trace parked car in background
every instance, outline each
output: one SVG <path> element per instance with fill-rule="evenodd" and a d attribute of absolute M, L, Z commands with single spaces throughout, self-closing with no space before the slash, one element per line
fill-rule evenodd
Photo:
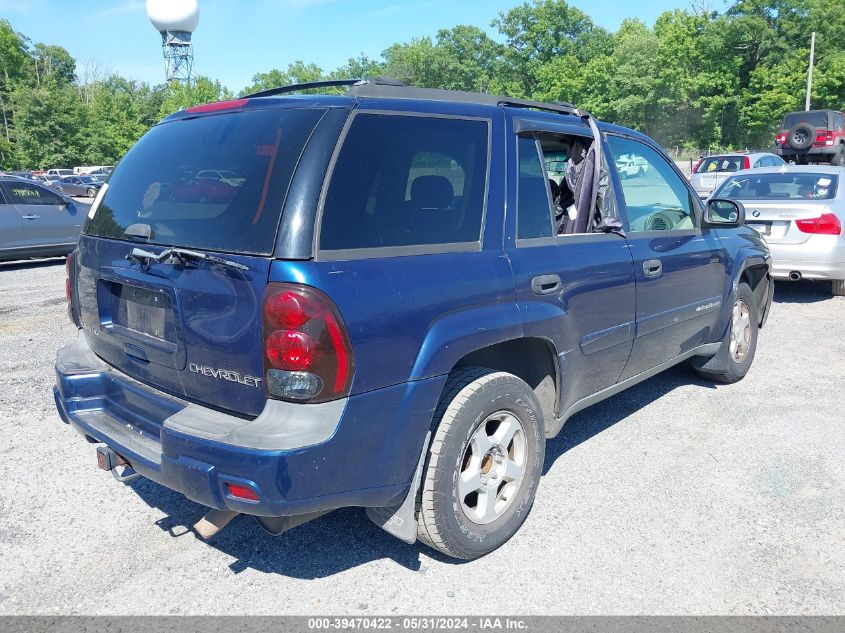
<path fill-rule="evenodd" d="M 620 178 L 624 179 L 644 176 L 647 173 L 649 165 L 642 157 L 633 155 L 623 155 L 616 159 L 616 165 Z"/>
<path fill-rule="evenodd" d="M 107 170 L 113 169 L 113 166 L 78 166 L 73 168 L 72 172 L 76 175 L 91 175 L 95 173 L 103 173 Z"/>
<path fill-rule="evenodd" d="M 0 177 L 0 260 L 63 255 L 72 251 L 78 239 L 85 217 L 86 207 L 81 207 L 69 198 L 36 182 L 8 176 Z"/>
<path fill-rule="evenodd" d="M 59 169 L 53 168 L 55 169 L 48 169 L 45 174 L 47 177 L 61 178 L 75 175 L 72 169 Z"/>
<path fill-rule="evenodd" d="M 59 182 L 64 193 L 73 196 L 86 196 L 92 198 L 96 196 L 102 186 L 102 181 L 98 180 L 91 176 L 68 176 L 62 178 Z"/>
<path fill-rule="evenodd" d="M 221 203 L 230 202 L 236 190 L 232 185 L 212 178 L 195 178 L 178 182 L 172 185 L 170 192 L 171 199 L 178 202 Z"/>
<path fill-rule="evenodd" d="M 798 281 L 802 279 L 831 281 L 833 295 L 845 296 L 845 240 L 842 227 L 845 222 L 845 167 L 820 166 L 791 166 L 777 170 L 767 169 L 738 173 L 729 178 L 716 193 L 716 198 L 727 198 L 741 202 L 746 208 L 747 225 L 755 229 L 764 236 L 770 248 L 773 261 L 772 273 L 777 279 Z"/>
<path fill-rule="evenodd" d="M 706 378 L 735 383 L 748 373 L 771 300 L 768 249 L 759 234 L 745 226 L 743 205 L 727 200 L 700 201 L 681 172 L 653 140 L 635 131 L 594 121 L 573 106 L 530 102 L 489 95 L 355 81 L 348 95 L 284 96 L 286 88 L 237 100 L 188 108 L 155 125 L 123 158 L 69 261 L 70 315 L 79 329 L 78 340 L 57 352 L 55 400 L 61 418 L 98 445 L 98 462 L 105 471 L 124 465 L 211 508 L 196 533 L 210 537 L 238 513 L 250 514 L 274 534 L 339 507 L 365 507 L 374 523 L 409 543 L 418 538 L 446 555 L 472 560 L 493 550 L 515 534 L 529 513 L 543 470 L 545 445 L 575 412 L 687 360 Z M 247 176 L 245 182 L 216 196 L 185 180 L 186 168 L 199 158 Z M 569 207 L 554 204 L 545 154 L 578 156 L 575 174 Z M 646 182 L 616 179 L 616 156 L 648 164 Z"/>
<path fill-rule="evenodd" d="M 704 199 L 709 198 L 718 187 L 733 173 L 742 170 L 782 166 L 786 164 L 784 160 L 772 153 L 754 152 L 756 153 L 739 153 L 708 156 L 702 159 L 695 167 L 690 177 L 690 182 L 698 195 Z"/>
<path fill-rule="evenodd" d="M 207 180 L 218 181 L 229 185 L 235 187 L 242 185 L 246 179 L 240 176 L 234 172 L 229 170 L 202 170 L 197 173 L 195 177 L 198 181 Z"/>
<path fill-rule="evenodd" d="M 38 177 L 33 175 L 31 172 L 21 171 L 14 171 L 12 172 L 8 172 L 6 175 L 17 177 L 25 180 L 38 181 L 39 179 Z"/>
<path fill-rule="evenodd" d="M 811 110 L 785 114 L 780 130 L 775 139 L 775 152 L 784 159 L 798 164 L 827 163 L 836 166 L 845 165 L 845 113 L 833 110 Z"/>

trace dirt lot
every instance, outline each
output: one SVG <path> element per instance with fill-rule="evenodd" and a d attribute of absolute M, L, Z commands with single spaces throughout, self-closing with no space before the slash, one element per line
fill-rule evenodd
<path fill-rule="evenodd" d="M 76 335 L 65 312 L 63 262 L 0 265 L 0 410 L 4 415 L 0 447 L 0 614 L 322 613 L 363 615 L 401 613 L 638 614 L 842 614 L 845 602 L 845 300 L 831 298 L 822 284 L 780 285 L 768 327 L 761 334 L 757 359 L 747 379 L 731 387 L 705 383 L 680 366 L 578 415 L 548 447 L 546 469 L 533 512 L 518 536 L 491 555 L 469 564 L 447 560 L 420 545 L 406 546 L 380 531 L 357 509 L 338 511 L 276 539 L 266 535 L 250 520 L 242 516 L 210 543 L 200 542 L 188 529 L 203 513 L 203 508 L 147 480 L 123 486 L 95 467 L 94 449 L 60 421 L 54 411 L 51 392 L 54 351 Z"/>

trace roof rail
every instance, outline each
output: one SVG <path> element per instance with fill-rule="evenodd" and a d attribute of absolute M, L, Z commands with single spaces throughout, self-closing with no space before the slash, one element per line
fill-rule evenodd
<path fill-rule="evenodd" d="M 572 104 L 561 102 L 548 103 L 529 100 L 514 99 L 501 96 L 498 105 L 520 108 L 533 109 L 544 111 L 568 114 L 581 116 L 585 113 Z"/>
<path fill-rule="evenodd" d="M 378 78 L 373 80 L 356 83 L 350 87 L 349 94 L 353 96 L 405 99 L 415 99 L 439 101 L 451 101 L 496 106 L 505 106 L 539 110 L 579 116 L 586 114 L 575 106 L 567 103 L 547 103 L 536 101 L 518 99 L 481 93 L 429 88 L 421 88 L 405 85 L 400 82 L 386 78 Z"/>
<path fill-rule="evenodd" d="M 455 101 L 469 103 L 530 109 L 580 116 L 587 114 L 570 103 L 559 102 L 551 103 L 478 93 L 430 88 L 419 88 L 406 85 L 400 81 L 389 77 L 375 77 L 368 79 L 342 79 L 307 82 L 272 88 L 247 95 L 243 98 L 253 98 L 285 94 L 303 90 L 330 87 L 349 87 L 348 93 L 353 96 L 407 99 L 418 99 L 438 101 Z"/>
<path fill-rule="evenodd" d="M 330 80 L 307 82 L 272 88 L 249 94 L 244 96 L 244 98 L 255 98 L 295 92 L 302 90 L 330 87 L 353 86 L 357 84 L 367 82 L 363 79 L 339 79 L 337 80 Z"/>
<path fill-rule="evenodd" d="M 400 81 L 395 79 L 384 77 L 377 77 L 369 79 L 358 78 L 348 79 L 341 79 L 325 80 L 310 82 L 306 82 L 277 87 L 264 90 L 244 96 L 244 98 L 255 98 L 289 93 L 303 90 L 330 87 L 356 86 L 369 84 L 402 87 L 406 86 Z"/>

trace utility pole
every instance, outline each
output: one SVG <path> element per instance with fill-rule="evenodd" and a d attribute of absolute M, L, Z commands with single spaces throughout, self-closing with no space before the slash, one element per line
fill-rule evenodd
<path fill-rule="evenodd" d="M 811 39 L 811 47 L 809 64 L 807 86 L 805 105 L 805 111 L 809 111 L 811 103 L 812 80 L 813 76 L 814 57 L 816 32 L 813 32 Z"/>

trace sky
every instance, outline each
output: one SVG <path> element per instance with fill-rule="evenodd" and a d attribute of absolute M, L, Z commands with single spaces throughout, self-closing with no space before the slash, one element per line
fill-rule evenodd
<path fill-rule="evenodd" d="M 362 53 L 375 58 L 394 42 L 406 42 L 415 37 L 434 36 L 438 29 L 464 24 L 476 25 L 495 35 L 490 23 L 498 14 L 522 3 L 518 0 L 199 0 L 200 20 L 194 36 L 195 72 L 216 79 L 235 92 L 251 84 L 252 75 L 275 68 L 283 69 L 297 59 L 318 64 L 327 73 Z M 0 0 L 0 18 L 9 20 L 13 28 L 35 41 L 64 47 L 77 59 L 79 75 L 85 65 L 95 64 L 102 74 L 114 73 L 155 84 L 165 80 L 160 37 L 146 17 L 145 0 L 98 0 L 84 3 L 77 0 Z M 598 24 L 614 31 L 625 18 L 636 17 L 650 24 L 665 10 L 690 7 L 690 0 L 570 0 L 570 4 L 581 8 Z M 713 9 L 722 9 L 723 0 L 712 0 Z"/>

